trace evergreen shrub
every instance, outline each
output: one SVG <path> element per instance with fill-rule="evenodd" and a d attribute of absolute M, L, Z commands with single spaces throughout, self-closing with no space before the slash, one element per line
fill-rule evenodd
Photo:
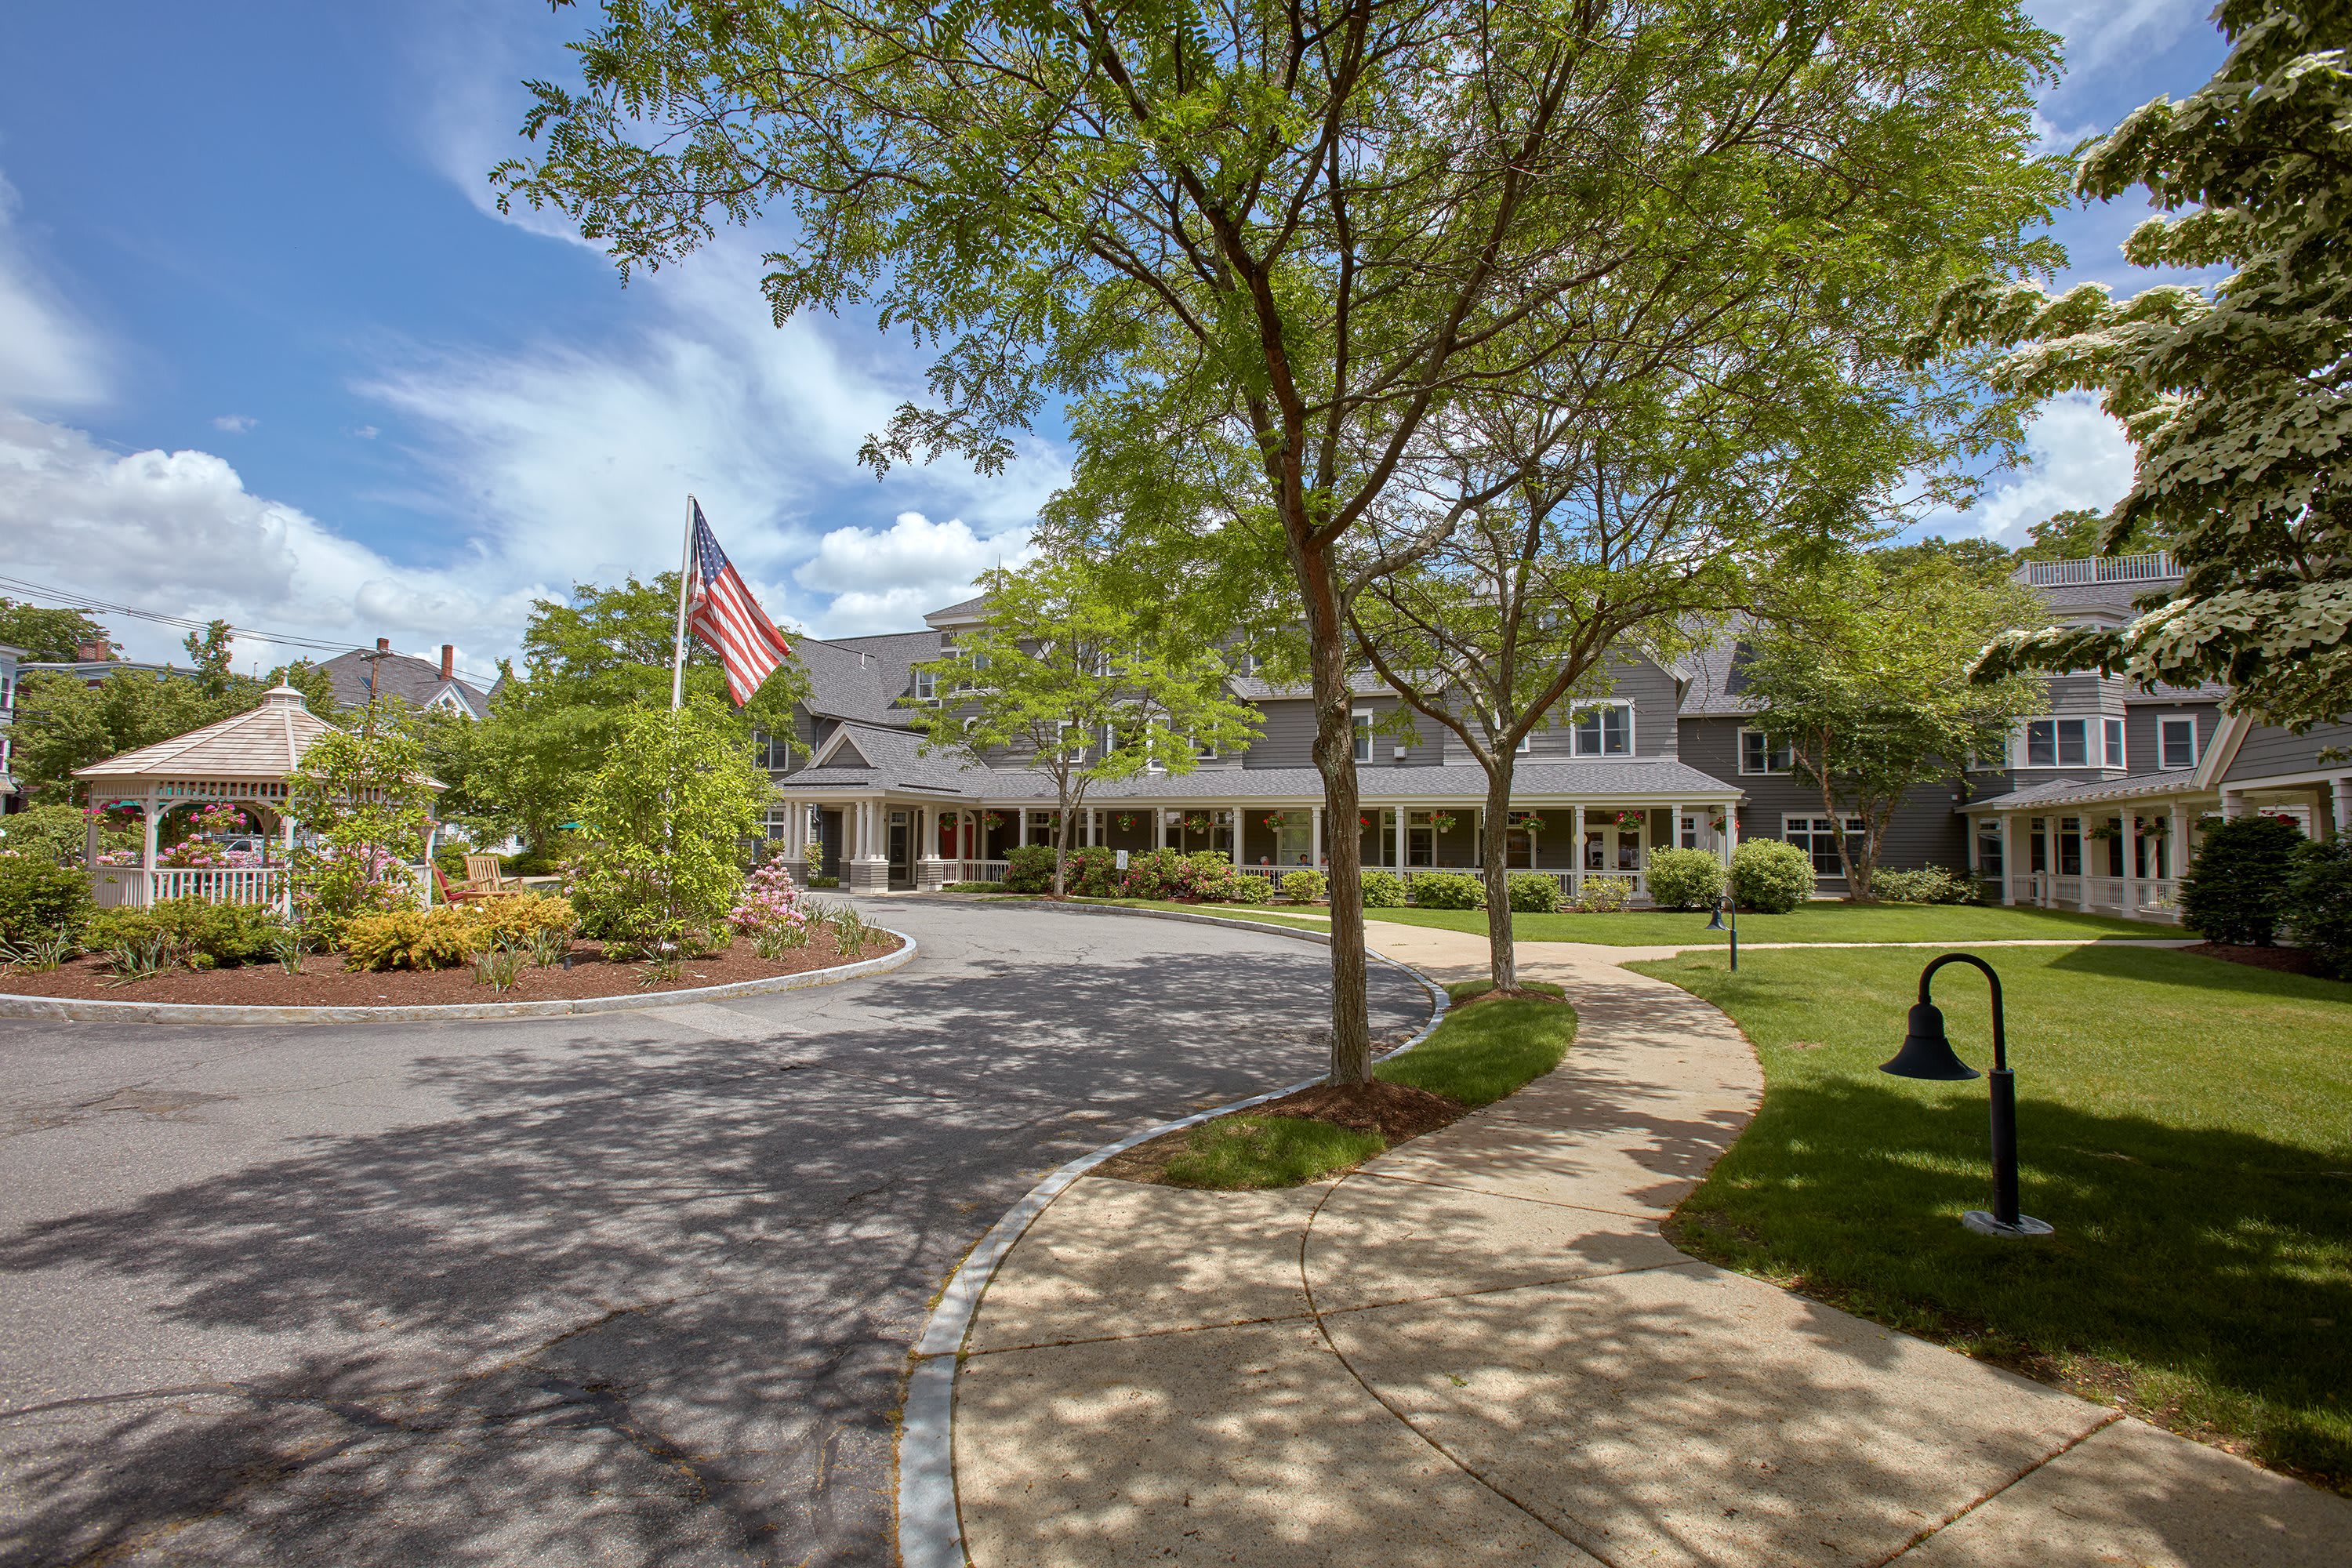
<path fill-rule="evenodd" d="M 1361 874 L 1361 892 L 1364 908 L 1404 908 L 1406 901 L 1404 883 L 1395 873 L 1380 869 L 1365 869 Z"/>
<path fill-rule="evenodd" d="M 1883 901 L 1915 904 L 1963 904 L 1979 901 L 1979 888 L 1976 879 L 1965 872 L 1933 865 L 1912 870 L 1878 870 L 1872 880 L 1873 897 Z"/>
<path fill-rule="evenodd" d="M 82 940 L 93 951 L 138 946 L 159 939 L 174 960 L 200 969 L 236 967 L 272 959 L 275 942 L 286 927 L 274 910 L 265 906 L 220 904 L 189 897 L 159 901 L 147 908 L 126 907 L 99 911 L 89 919 Z"/>
<path fill-rule="evenodd" d="M 86 873 L 37 854 L 0 854 L 0 941 L 14 946 L 55 933 L 77 939 L 95 910 Z"/>
<path fill-rule="evenodd" d="M 1032 894 L 1050 892 L 1053 887 L 1055 855 L 1051 845 L 1014 846 L 1007 851 L 1007 872 L 1002 885 L 1004 892 Z"/>
<path fill-rule="evenodd" d="M 2287 886 L 2282 923 L 2291 938 L 2315 958 L 2322 973 L 2339 980 L 2352 979 L 2352 840 L 2341 838 L 2325 842 L 2307 842 L 2296 849 L 2293 872 Z"/>
<path fill-rule="evenodd" d="M 2287 890 L 2305 837 L 2293 824 L 2273 817 L 2252 816 L 2213 822 L 2206 831 L 2189 872 L 2179 884 L 2183 926 L 2214 942 L 2259 946 L 2273 945 L 2287 907 Z"/>
<path fill-rule="evenodd" d="M 1759 839 L 1742 843 L 1734 854 L 1730 885 L 1740 908 L 1756 912 L 1774 914 L 1791 912 L 1811 897 L 1816 880 L 1810 855 L 1784 842 Z"/>
<path fill-rule="evenodd" d="M 1281 879 L 1280 885 L 1284 897 L 1295 903 L 1310 903 L 1321 900 L 1327 895 L 1328 884 L 1323 873 L 1311 869 L 1301 869 L 1286 873 Z"/>
<path fill-rule="evenodd" d="M 1483 908 L 1485 904 L 1485 889 L 1479 879 L 1464 873 L 1439 872 L 1422 875 L 1412 879 L 1410 887 L 1415 903 L 1423 908 L 1458 910 Z"/>
<path fill-rule="evenodd" d="M 1693 848 L 1664 848 L 1652 851 L 1647 870 L 1649 892 L 1654 904 L 1662 909 L 1690 910 L 1711 908 L 1724 889 L 1724 868 L 1714 853 Z"/>

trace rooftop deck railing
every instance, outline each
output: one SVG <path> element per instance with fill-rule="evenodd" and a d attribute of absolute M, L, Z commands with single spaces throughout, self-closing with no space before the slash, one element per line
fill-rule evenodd
<path fill-rule="evenodd" d="M 2108 583 L 2155 581 L 2178 578 L 2182 574 L 2168 552 L 2158 552 L 2124 556 L 2027 562 L 2021 570 L 2022 582 L 2036 587 L 2082 585 Z"/>

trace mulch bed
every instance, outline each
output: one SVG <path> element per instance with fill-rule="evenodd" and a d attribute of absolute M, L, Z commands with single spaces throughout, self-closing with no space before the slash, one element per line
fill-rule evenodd
<path fill-rule="evenodd" d="M 1238 1114 L 1284 1116 L 1324 1121 L 1356 1131 L 1378 1131 L 1391 1147 L 1447 1125 L 1466 1113 L 1468 1108 L 1448 1097 L 1410 1086 L 1377 1080 L 1360 1086 L 1313 1085 Z M 1186 1128 L 1154 1138 L 1096 1165 L 1090 1174 L 1146 1183 L 1160 1183 L 1170 1162 L 1186 1151 L 1192 1128 Z"/>
<path fill-rule="evenodd" d="M 2324 978 L 2312 953 L 2300 949 L 2203 942 L 2180 951 L 2232 963 L 2306 977 Z"/>
<path fill-rule="evenodd" d="M 288 975 L 275 962 L 213 971 L 180 970 L 121 984 L 93 955 L 85 955 L 53 972 L 0 971 L 0 993 L 141 1003 L 313 1006 L 531 1002 L 648 994 L 780 976 L 885 956 L 901 944 L 892 937 L 847 959 L 837 952 L 829 933 L 818 932 L 808 945 L 772 963 L 760 958 L 748 941 L 735 941 L 719 952 L 679 963 L 676 979 L 656 982 L 648 963 L 608 957 L 600 942 L 582 941 L 572 943 L 572 968 L 537 968 L 526 959 L 514 985 L 502 993 L 475 980 L 471 966 L 432 972 L 354 972 L 344 969 L 341 954 L 312 954 L 299 975 Z"/>

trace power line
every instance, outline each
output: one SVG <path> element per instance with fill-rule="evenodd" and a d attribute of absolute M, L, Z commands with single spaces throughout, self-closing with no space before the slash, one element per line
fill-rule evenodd
<path fill-rule="evenodd" d="M 184 630 L 200 632 L 208 629 L 213 622 L 172 615 L 75 594 L 47 585 L 0 574 L 0 588 L 40 595 L 58 602 L 54 607 L 102 612 L 114 616 L 124 616 Z M 272 632 L 252 627 L 228 626 L 230 635 L 255 637 L 283 647 L 333 653 L 370 651 L 352 642 Z M 469 681 L 487 686 L 498 678 L 454 669 L 452 673 Z M 403 653 L 404 657 L 425 659 L 425 655 Z"/>

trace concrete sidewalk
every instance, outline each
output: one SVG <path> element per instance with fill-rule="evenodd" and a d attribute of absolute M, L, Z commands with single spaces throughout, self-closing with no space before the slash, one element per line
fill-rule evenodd
<path fill-rule="evenodd" d="M 998 1270 L 970 1333 L 955 1394 L 955 1471 L 966 1544 L 980 1568 L 1153 1561 L 1371 1567 L 1445 1561 L 1632 1564 L 2238 1564 L 2317 1568 L 2352 1556 L 2352 1504 L 2062 1393 L 1688 1258 L 1662 1239 L 1657 1226 L 1743 1128 L 1762 1090 L 1753 1051 L 1722 1015 L 1677 988 L 1616 967 L 1650 951 L 1543 944 L 1523 948 L 1523 972 L 1566 985 L 1581 1020 L 1569 1062 L 1516 1096 L 1328 1183 L 1268 1194 L 1207 1194 L 1086 1177 L 1050 1205 Z M 1483 943 L 1456 932 L 1383 924 L 1374 944 L 1444 978 L 1483 973 Z"/>

